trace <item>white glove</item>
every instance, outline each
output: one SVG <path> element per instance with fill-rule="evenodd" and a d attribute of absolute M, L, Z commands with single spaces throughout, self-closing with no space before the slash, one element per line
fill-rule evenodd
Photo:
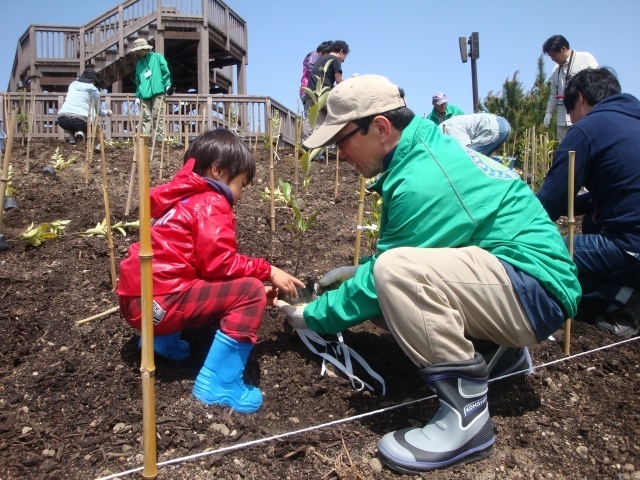
<path fill-rule="evenodd" d="M 324 288 L 335 285 L 335 288 L 341 284 L 345 281 L 353 277 L 356 273 L 358 266 L 344 266 L 333 269 L 327 273 L 317 282 L 319 286 Z"/>
<path fill-rule="evenodd" d="M 552 114 L 550 113 L 546 113 L 543 121 L 544 126 L 548 128 L 551 122 L 552 116 Z"/>
<path fill-rule="evenodd" d="M 308 328 L 304 319 L 304 314 L 303 316 L 304 309 L 307 304 L 291 305 L 286 302 L 282 300 L 277 300 L 274 305 L 280 310 L 287 315 L 289 322 L 294 329 L 306 329 Z"/>
<path fill-rule="evenodd" d="M 109 109 L 105 112 L 107 112 L 107 116 L 111 116 L 113 113 L 113 111 Z"/>
<path fill-rule="evenodd" d="M 137 98 L 135 100 L 135 105 L 138 107 L 140 107 L 140 100 L 141 99 Z"/>

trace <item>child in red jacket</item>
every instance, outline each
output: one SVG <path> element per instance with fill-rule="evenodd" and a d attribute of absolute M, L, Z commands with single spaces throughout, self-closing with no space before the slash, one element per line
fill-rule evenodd
<path fill-rule="evenodd" d="M 205 132 L 194 141 L 185 154 L 183 167 L 170 182 L 151 189 L 152 239 L 154 352 L 176 362 L 189 356 L 190 345 L 179 337 L 183 329 L 219 322 L 220 327 L 193 388 L 194 395 L 204 403 L 227 405 L 242 413 L 253 413 L 261 407 L 262 395 L 259 388 L 243 384 L 243 372 L 250 352 L 257 340 L 257 333 L 266 304 L 273 306 L 278 292 L 297 297 L 296 284 L 304 288 L 304 283 L 262 259 L 241 255 L 237 251 L 233 205 L 242 197 L 243 188 L 253 180 L 256 168 L 254 156 L 231 131 L 219 129 Z M 139 242 L 130 247 L 128 257 L 120 263 L 120 278 L 117 290 L 122 317 L 136 329 L 141 329 L 141 316 Z M 272 286 L 264 286 L 266 280 Z"/>

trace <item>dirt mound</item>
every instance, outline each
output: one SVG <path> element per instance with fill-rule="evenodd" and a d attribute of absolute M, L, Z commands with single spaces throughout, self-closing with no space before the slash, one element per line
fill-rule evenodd
<path fill-rule="evenodd" d="M 44 140 L 32 142 L 30 173 L 24 174 L 26 148 L 16 143 L 13 157 L 15 198 L 20 208 L 7 212 L 3 224 L 11 248 L 0 255 L 0 479 L 91 479 L 141 467 L 142 404 L 138 334 L 115 314 L 78 326 L 74 322 L 115 307 L 105 236 L 78 236 L 105 218 L 101 167 L 96 158 L 89 168 L 89 183 L 85 184 L 84 148 Z M 265 400 L 262 409 L 254 415 L 242 415 L 198 402 L 190 393 L 215 331 L 210 327 L 183 332 L 183 338 L 191 343 L 192 356 L 180 364 L 156 359 L 156 401 L 158 462 L 191 457 L 160 469 L 160 479 L 405 479 L 381 466 L 376 455 L 376 441 L 387 431 L 424 424 L 437 409 L 436 400 L 389 334 L 368 323 L 344 333 L 346 343 L 367 359 L 372 367 L 386 379 L 388 393 L 356 391 L 342 374 L 320 376 L 320 358 L 310 353 L 277 310 L 268 308 L 260 332 L 260 340 L 250 357 L 245 380 L 262 388 Z M 530 349 L 537 369 L 533 375 L 490 387 L 489 404 L 498 432 L 495 453 L 487 460 L 424 476 L 431 479 L 556 478 L 640 478 L 640 416 L 638 363 L 640 343 L 635 341 L 557 363 L 562 357 L 562 330 L 555 339 Z M 307 209 L 323 209 L 302 247 L 299 277 L 317 278 L 331 268 L 352 263 L 360 181 L 352 167 L 340 165 L 338 198 L 334 199 L 336 169 L 333 163 L 314 163 Z M 293 272 L 298 247 L 290 230 L 282 227 L 291 221 L 286 209 L 276 208 L 276 231 L 270 232 L 269 204 L 259 200 L 270 174 L 266 152 L 258 150 L 258 174 L 237 209 L 238 240 L 242 253 L 266 258 L 276 266 Z M 114 145 L 107 149 L 108 190 L 113 222 L 137 220 L 137 189 L 129 218 L 124 217 L 133 152 L 130 146 Z M 17 238 L 30 224 L 71 219 L 64 236 L 44 242 L 39 248 L 28 247 Z M 572 353 L 579 354 L 617 341 L 589 325 L 573 322 Z M 58 147 L 63 157 L 78 156 L 78 162 L 50 177 L 41 173 Z M 290 151 L 281 151 L 274 177 L 293 181 L 293 157 Z M 119 262 L 138 233 L 131 229 L 127 237 L 114 233 L 115 255 Z M 182 151 L 172 149 L 165 161 L 165 180 L 181 166 Z M 159 154 L 151 163 L 151 185 L 159 183 Z M 241 447 L 207 455 L 197 454 L 236 446 Z M 277 437 L 248 447 L 244 443 Z M 426 400 L 392 408 L 419 398 Z M 369 253 L 363 241 L 361 254 Z"/>

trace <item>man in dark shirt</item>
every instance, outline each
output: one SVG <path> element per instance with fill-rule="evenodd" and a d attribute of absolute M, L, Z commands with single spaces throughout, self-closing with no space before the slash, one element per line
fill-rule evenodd
<path fill-rule="evenodd" d="M 568 176 L 569 151 L 575 151 L 574 191 L 579 192 L 583 186 L 588 191 L 575 196 L 575 215 L 584 215 L 581 235 L 576 235 L 574 243 L 574 257 L 583 294 L 578 310 L 578 320 L 586 320 L 622 338 L 630 338 L 640 331 L 640 160 L 640 101 L 631 95 L 621 93 L 621 87 L 613 72 L 606 68 L 588 69 L 581 71 L 570 79 L 564 91 L 564 104 L 573 124 L 554 156 L 553 164 L 537 196 L 553 221 L 567 214 Z"/>
<path fill-rule="evenodd" d="M 334 84 L 338 84 L 343 81 L 342 72 L 342 65 L 349 53 L 349 47 L 347 43 L 341 40 L 338 40 L 333 43 L 331 53 L 320 56 L 316 61 L 311 72 L 307 86 L 310 90 L 315 92 L 317 87 L 318 81 L 322 81 L 322 85 L 332 88 Z M 316 102 L 307 92 L 303 97 L 305 116 L 307 116 L 309 110 Z M 303 134 L 302 142 L 313 132 L 308 130 Z M 317 155 L 315 160 L 321 159 Z"/>

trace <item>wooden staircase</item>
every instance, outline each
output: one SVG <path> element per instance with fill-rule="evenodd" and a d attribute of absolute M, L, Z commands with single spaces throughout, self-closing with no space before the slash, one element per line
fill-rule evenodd
<path fill-rule="evenodd" d="M 236 89 L 238 94 L 246 94 L 245 66 L 248 58 L 246 22 L 220 0 L 127 0 L 81 27 L 46 25 L 31 25 L 19 40 L 8 90 L 14 92 L 22 88 L 39 92 L 66 92 L 69 84 L 86 68 L 93 68 L 102 73 L 109 91 L 115 93 L 132 93 L 136 90 L 132 79 L 138 57 L 130 51 L 136 38 L 144 38 L 155 46 L 155 50 L 165 55 L 171 71 L 174 85 L 178 91 L 198 93 L 232 93 L 234 84 L 233 66 L 236 66 Z"/>

